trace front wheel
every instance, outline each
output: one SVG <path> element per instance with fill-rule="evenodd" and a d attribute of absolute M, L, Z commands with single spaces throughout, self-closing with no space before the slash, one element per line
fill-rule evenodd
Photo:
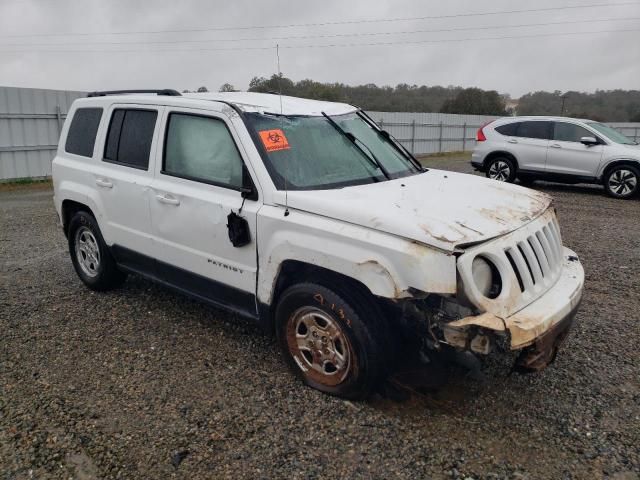
<path fill-rule="evenodd" d="M 607 172 L 604 179 L 604 186 L 607 194 L 615 198 L 622 199 L 629 199 L 638 193 L 640 180 L 640 171 L 636 168 L 630 165 L 620 165 L 614 167 Z"/>
<path fill-rule="evenodd" d="M 497 157 L 490 160 L 487 165 L 486 172 L 486 177 L 503 182 L 513 183 L 516 177 L 516 169 L 514 163 L 511 159 L 504 157 Z"/>
<path fill-rule="evenodd" d="M 291 369 L 308 385 L 325 393 L 351 399 L 360 399 L 368 396 L 381 378 L 385 356 L 381 345 L 382 339 L 378 329 L 380 320 L 376 309 L 363 300 L 348 300 L 341 295 L 323 286 L 311 283 L 303 283 L 288 288 L 281 296 L 276 309 L 276 329 L 281 349 Z"/>

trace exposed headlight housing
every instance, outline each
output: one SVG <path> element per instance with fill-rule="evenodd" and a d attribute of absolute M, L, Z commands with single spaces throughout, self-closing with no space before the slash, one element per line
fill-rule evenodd
<path fill-rule="evenodd" d="M 478 256 L 473 259 L 472 266 L 472 273 L 475 284 L 479 291 L 487 298 L 494 299 L 500 295 L 502 288 L 502 281 L 498 269 L 491 261 L 486 258 L 481 256 Z"/>

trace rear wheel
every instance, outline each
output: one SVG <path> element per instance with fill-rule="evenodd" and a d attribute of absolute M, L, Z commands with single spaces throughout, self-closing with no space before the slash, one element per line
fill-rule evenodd
<path fill-rule="evenodd" d="M 514 162 L 510 159 L 506 157 L 496 157 L 489 161 L 486 168 L 486 177 L 503 182 L 513 183 L 516 177 L 516 170 Z"/>
<path fill-rule="evenodd" d="M 604 186 L 607 194 L 615 198 L 624 199 L 628 199 L 634 196 L 638 193 L 640 186 L 640 171 L 636 168 L 630 165 L 620 165 L 612 168 L 607 172 L 604 178 Z"/>
<path fill-rule="evenodd" d="M 77 274 L 86 286 L 94 290 L 102 291 L 114 288 L 123 283 L 126 278 L 126 274 L 119 270 L 102 236 L 95 218 L 87 212 L 79 211 L 74 215 L 69 224 L 68 239 L 70 255 Z"/>
<path fill-rule="evenodd" d="M 377 310 L 357 296 L 350 298 L 326 287 L 312 283 L 303 283 L 288 288 L 281 296 L 276 309 L 276 329 L 281 349 L 290 367 L 307 385 L 326 393 L 350 399 L 359 399 L 368 396 L 382 376 L 385 357 L 381 336 L 377 328 L 380 324 Z"/>

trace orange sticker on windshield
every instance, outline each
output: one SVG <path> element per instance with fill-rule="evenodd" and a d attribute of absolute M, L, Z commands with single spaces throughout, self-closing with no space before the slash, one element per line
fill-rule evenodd
<path fill-rule="evenodd" d="M 260 137 L 268 153 L 269 152 L 281 150 L 285 150 L 290 148 L 288 141 L 281 129 L 274 129 L 268 130 L 259 131 Z"/>

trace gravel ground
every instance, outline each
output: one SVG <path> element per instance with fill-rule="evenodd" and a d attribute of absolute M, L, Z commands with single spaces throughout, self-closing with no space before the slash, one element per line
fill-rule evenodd
<path fill-rule="evenodd" d="M 590 478 L 638 479 L 640 470 L 640 372 L 638 349 L 640 342 L 640 201 L 609 200 L 598 187 L 535 184 L 555 197 L 565 243 L 578 252 L 587 272 L 586 294 L 573 331 L 554 365 L 539 375 L 508 375 L 504 363 L 486 364 L 487 380 L 481 384 L 462 371 L 454 370 L 447 384 L 435 393 L 397 401 L 377 397 L 362 403 L 345 402 L 302 387 L 285 368 L 273 339 L 261 335 L 257 329 L 232 315 L 203 306 L 139 278 L 130 277 L 122 289 L 101 295 L 85 289 L 74 274 L 46 185 L 0 191 L 0 478 L 362 478 L 472 478 L 539 479 Z M 426 164 L 469 173 L 468 157 L 427 158 Z"/>

